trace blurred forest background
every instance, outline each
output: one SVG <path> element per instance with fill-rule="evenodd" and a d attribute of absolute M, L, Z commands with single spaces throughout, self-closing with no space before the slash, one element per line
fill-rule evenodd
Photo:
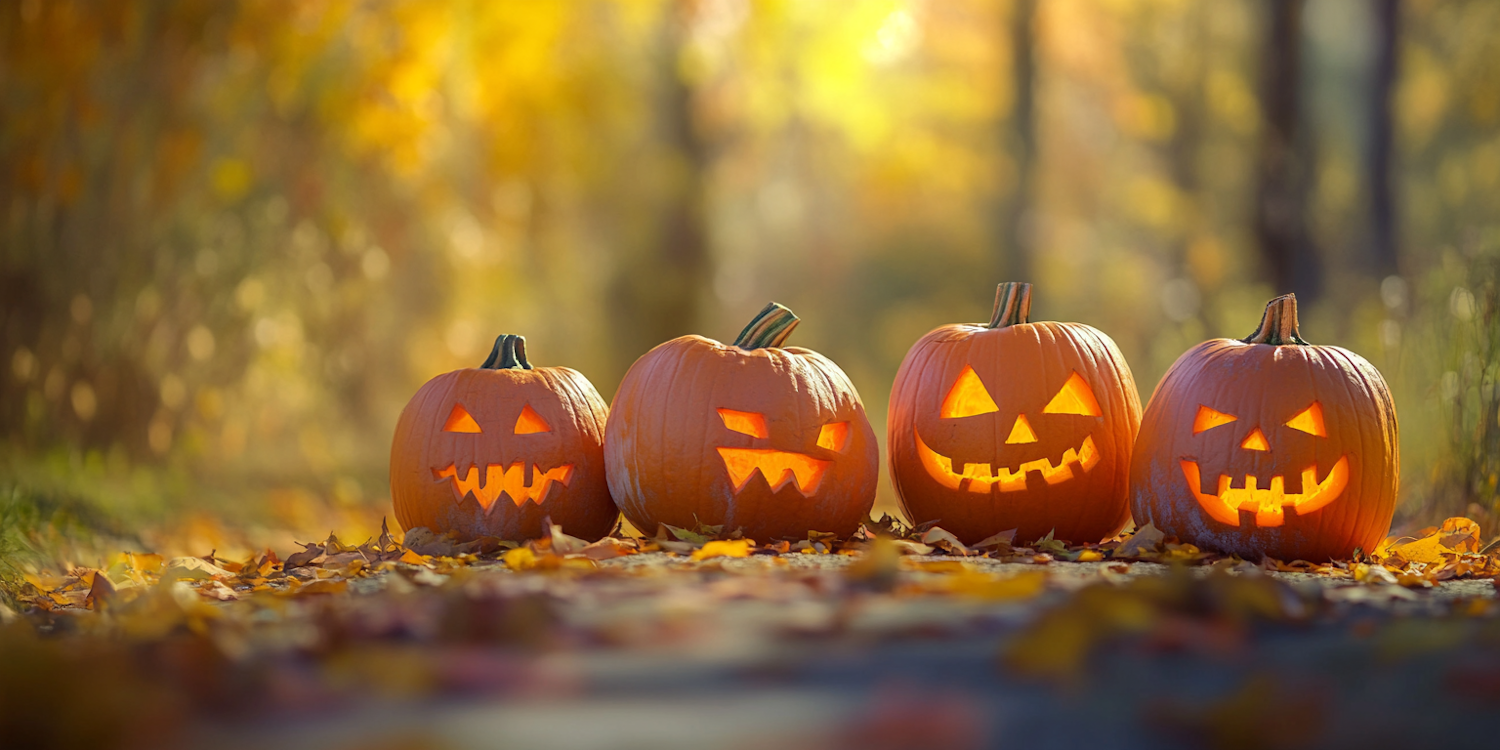
<path fill-rule="evenodd" d="M 526 334 L 533 363 L 579 368 L 609 399 L 626 367 L 654 344 L 688 332 L 729 339 L 769 298 L 787 304 L 805 320 L 791 342 L 827 353 L 852 376 L 881 435 L 889 387 L 907 347 L 938 324 L 986 320 L 998 280 L 1035 281 L 1034 318 L 1089 322 L 1113 336 L 1130 360 L 1144 398 L 1182 350 L 1208 337 L 1248 335 L 1271 295 L 1296 291 L 1308 340 L 1354 348 L 1381 368 L 1394 388 L 1402 424 L 1401 529 L 1467 513 L 1494 534 L 1500 446 L 1500 6 L 1491 0 L 998 0 L 579 0 L 572 2 L 381 0 L 281 2 L 27 0 L 0 5 L 0 552 L 87 556 L 94 545 L 138 545 L 200 554 L 336 532 L 363 540 L 388 512 L 388 441 L 401 406 L 433 374 L 480 363 L 497 333 Z M 876 514 L 895 506 L 886 481 Z"/>

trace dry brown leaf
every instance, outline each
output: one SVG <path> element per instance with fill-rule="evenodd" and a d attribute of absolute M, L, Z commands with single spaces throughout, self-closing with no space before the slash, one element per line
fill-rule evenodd
<path fill-rule="evenodd" d="M 1166 535 L 1148 522 L 1145 526 L 1138 529 L 1115 550 L 1112 557 L 1132 558 L 1152 555 L 1159 551 L 1161 545 Z"/>

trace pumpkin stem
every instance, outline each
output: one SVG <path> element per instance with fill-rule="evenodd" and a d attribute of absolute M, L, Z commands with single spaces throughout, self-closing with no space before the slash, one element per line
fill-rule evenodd
<path fill-rule="evenodd" d="M 1298 328 L 1297 308 L 1295 295 L 1291 293 L 1274 298 L 1268 303 L 1257 331 L 1242 341 L 1246 343 L 1252 343 L 1276 345 L 1309 345 L 1300 336 Z"/>
<path fill-rule="evenodd" d="M 769 348 L 780 347 L 800 322 L 799 318 L 788 308 L 773 301 L 760 311 L 735 339 L 734 345 L 746 349 Z"/>
<path fill-rule="evenodd" d="M 501 334 L 496 340 L 491 353 L 479 369 L 520 369 L 529 370 L 533 369 L 526 358 L 524 337 L 519 335 Z"/>
<path fill-rule="evenodd" d="M 1024 282 L 1003 282 L 998 285 L 992 319 L 986 327 L 993 329 L 1028 323 L 1030 313 L 1032 284 Z"/>

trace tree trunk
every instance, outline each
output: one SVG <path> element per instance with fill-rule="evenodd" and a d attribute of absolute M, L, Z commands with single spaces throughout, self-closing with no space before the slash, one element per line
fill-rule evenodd
<path fill-rule="evenodd" d="M 621 372 L 635 359 L 659 343 L 687 333 L 702 333 L 700 297 L 711 284 L 712 269 L 707 246 L 704 213 L 705 175 L 709 159 L 708 149 L 693 120 L 694 90 L 681 75 L 680 62 L 686 42 L 689 2 L 667 3 L 658 28 L 657 57 L 659 89 L 655 148 L 662 152 L 650 161 L 657 173 L 647 183 L 661 190 L 657 195 L 643 197 L 642 204 L 657 217 L 640 247 L 629 249 L 617 274 L 612 296 L 613 346 Z M 638 179 L 642 176 L 623 175 L 624 180 Z"/>
<path fill-rule="evenodd" d="M 1002 126 L 1001 142 L 1013 159 L 1015 180 L 1008 195 L 1000 195 L 995 273 L 994 281 L 1032 282 L 1032 221 L 1028 218 L 1032 202 L 1034 161 L 1036 153 L 1035 128 L 1035 52 L 1034 48 L 1036 0 L 1016 0 L 1013 5 L 1009 31 L 1011 45 L 1014 100 L 1010 120 Z"/>
<path fill-rule="evenodd" d="M 1304 144 L 1299 144 L 1301 62 L 1300 53 L 1300 26 L 1303 4 L 1300 0 L 1280 0 L 1266 4 L 1270 14 L 1263 56 L 1262 108 L 1263 130 L 1255 222 L 1263 258 L 1277 293 L 1294 292 L 1305 301 L 1315 299 L 1321 290 L 1321 268 L 1306 231 L 1303 207 L 1307 197 L 1307 174 L 1311 163 Z"/>
<path fill-rule="evenodd" d="M 1375 0 L 1371 7 L 1375 37 L 1375 46 L 1371 84 L 1370 117 L 1371 137 L 1367 156 L 1370 191 L 1371 232 L 1370 247 L 1374 271 L 1382 278 L 1398 273 L 1399 265 L 1394 188 L 1391 175 L 1393 151 L 1393 124 L 1391 101 L 1397 73 L 1397 57 L 1399 6 L 1398 0 Z"/>

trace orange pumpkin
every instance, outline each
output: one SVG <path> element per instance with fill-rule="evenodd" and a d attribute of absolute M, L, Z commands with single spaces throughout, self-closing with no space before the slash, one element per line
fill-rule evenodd
<path fill-rule="evenodd" d="M 685 528 L 722 524 L 727 532 L 739 528 L 751 539 L 806 538 L 810 530 L 850 535 L 867 516 L 874 500 L 878 469 L 878 447 L 856 389 L 836 364 L 812 350 L 781 347 L 799 319 L 784 307 L 771 302 L 730 345 L 692 334 L 659 345 L 635 362 L 622 381 L 610 412 L 605 448 L 609 484 L 617 503 L 631 523 L 649 535 L 662 523 Z"/>
<path fill-rule="evenodd" d="M 914 524 L 935 523 L 969 544 L 1014 528 L 1017 541 L 1029 542 L 1052 532 L 1056 538 L 1078 543 L 1101 541 L 1118 533 L 1129 520 L 1126 498 L 1130 452 L 1142 410 L 1130 369 L 1112 339 L 1096 329 L 1077 323 L 1029 322 L 1031 284 L 1001 283 L 989 325 L 947 325 L 924 336 L 908 352 L 895 379 L 889 407 L 887 447 L 892 478 L 906 515 Z"/>
<path fill-rule="evenodd" d="M 593 541 L 608 534 L 619 515 L 610 497 L 604 471 L 603 438 L 608 408 L 590 382 L 577 371 L 563 367 L 533 369 L 526 358 L 523 336 L 499 336 L 490 357 L 477 369 L 464 369 L 440 375 L 427 382 L 404 409 L 398 421 L 391 452 L 391 489 L 396 517 L 403 528 L 426 527 L 440 533 L 451 532 L 466 540 L 488 535 L 518 541 L 541 537 L 546 517 L 569 534 Z"/>
<path fill-rule="evenodd" d="M 1397 423 L 1393 402 L 1380 372 L 1360 356 L 1339 347 L 1310 345 L 1300 337 L 1293 294 L 1271 300 L 1258 330 L 1245 340 L 1217 339 L 1200 344 L 1182 355 L 1167 372 L 1151 398 L 1137 441 L 1132 468 L 1131 508 L 1138 524 L 1152 523 L 1159 529 L 1201 547 L 1252 558 L 1323 560 L 1350 557 L 1356 548 L 1371 552 L 1388 532 L 1395 504 L 1398 473 Z"/>

